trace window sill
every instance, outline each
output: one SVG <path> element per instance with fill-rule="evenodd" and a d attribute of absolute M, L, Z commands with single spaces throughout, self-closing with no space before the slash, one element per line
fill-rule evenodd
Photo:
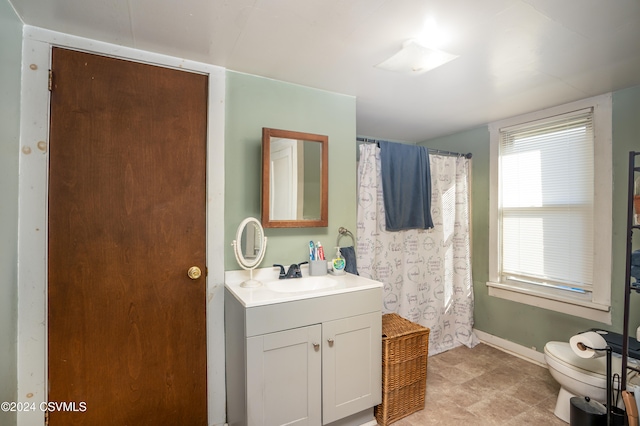
<path fill-rule="evenodd" d="M 590 296 L 577 294 L 569 296 L 562 290 L 553 289 L 530 285 L 523 283 L 507 285 L 503 283 L 487 282 L 490 297 L 491 296 L 567 314 L 600 322 L 611 325 L 611 316 L 610 307 L 605 305 L 595 303 L 591 301 Z"/>

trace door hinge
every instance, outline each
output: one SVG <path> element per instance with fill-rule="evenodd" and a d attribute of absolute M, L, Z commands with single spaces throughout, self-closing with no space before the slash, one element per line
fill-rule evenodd
<path fill-rule="evenodd" d="M 48 90 L 51 91 L 52 91 L 52 85 L 53 73 L 51 69 L 48 72 Z"/>

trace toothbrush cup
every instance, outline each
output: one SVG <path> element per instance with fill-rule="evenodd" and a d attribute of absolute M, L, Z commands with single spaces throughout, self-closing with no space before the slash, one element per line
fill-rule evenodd
<path fill-rule="evenodd" d="M 327 260 L 311 260 L 309 263 L 309 275 L 312 276 L 319 276 L 326 275 L 328 270 L 327 264 Z"/>

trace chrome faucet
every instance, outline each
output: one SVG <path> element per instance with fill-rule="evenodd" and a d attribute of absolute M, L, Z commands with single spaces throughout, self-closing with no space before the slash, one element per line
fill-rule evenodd
<path fill-rule="evenodd" d="M 283 265 L 277 264 L 273 264 L 274 267 L 280 267 L 279 279 L 300 278 L 302 277 L 300 266 L 301 265 L 308 263 L 308 261 L 305 261 L 298 264 L 291 264 L 285 274 L 285 269 Z"/>

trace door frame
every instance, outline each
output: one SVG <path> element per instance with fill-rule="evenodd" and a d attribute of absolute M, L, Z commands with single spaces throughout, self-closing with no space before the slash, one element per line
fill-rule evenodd
<path fill-rule="evenodd" d="M 206 293 L 207 359 L 207 408 L 209 425 L 224 425 L 226 418 L 224 327 L 224 227 L 219 226 L 224 220 L 224 170 L 225 68 L 115 45 L 25 25 L 23 30 L 20 129 L 18 255 L 18 336 L 17 341 L 18 377 L 17 402 L 35 404 L 35 411 L 22 411 L 17 413 L 17 426 L 42 425 L 43 413 L 39 408 L 40 404 L 47 401 L 48 388 L 47 375 L 47 218 L 49 115 L 48 71 L 51 63 L 51 50 L 53 46 L 209 75 L 208 87 L 206 209 L 207 289 Z"/>

